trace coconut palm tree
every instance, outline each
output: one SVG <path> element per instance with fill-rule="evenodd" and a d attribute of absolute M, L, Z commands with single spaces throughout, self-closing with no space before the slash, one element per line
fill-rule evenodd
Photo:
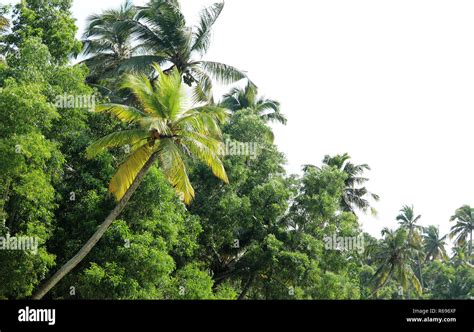
<path fill-rule="evenodd" d="M 421 225 L 417 225 L 417 223 L 420 219 L 422 215 L 415 215 L 413 206 L 404 205 L 400 211 L 400 214 L 396 218 L 397 221 L 399 221 L 399 225 L 407 230 L 408 230 L 408 237 L 412 244 L 419 244 L 421 240 L 420 233 L 422 229 Z"/>
<path fill-rule="evenodd" d="M 373 294 L 374 296 L 379 289 L 383 287 L 392 279 L 397 280 L 407 295 L 410 288 L 413 288 L 417 294 L 421 294 L 422 290 L 421 284 L 412 269 L 413 259 L 416 253 L 416 249 L 411 244 L 408 240 L 408 230 L 401 228 L 395 231 L 385 229 L 381 232 L 384 238 L 381 242 L 379 247 L 373 258 L 375 262 L 379 267 L 371 280 L 375 283 Z"/>
<path fill-rule="evenodd" d="M 212 92 L 213 80 L 223 84 L 233 83 L 248 77 L 245 73 L 231 66 L 222 63 L 202 60 L 210 46 L 212 28 L 223 10 L 224 3 L 216 3 L 202 10 L 198 26 L 192 27 L 188 26 L 177 0 L 152 0 L 145 6 L 134 6 L 128 1 L 118 10 L 111 10 L 90 18 L 88 28 L 85 35 L 85 45 L 84 54 L 91 56 L 87 63 L 92 65 L 93 77 L 100 77 L 103 70 L 115 73 L 126 71 L 138 71 L 145 72 L 153 78 L 155 73 L 150 73 L 150 63 L 156 63 L 169 68 L 163 71 L 167 73 L 176 67 L 181 74 L 186 85 L 193 86 L 193 101 L 210 103 L 212 99 Z"/>
<path fill-rule="evenodd" d="M 245 109 L 249 109 L 259 116 L 265 121 L 275 121 L 283 124 L 287 124 L 287 118 L 281 113 L 279 101 L 258 97 L 258 88 L 249 82 L 244 89 L 238 88 L 233 88 L 229 93 L 224 95 L 223 99 L 220 104 L 222 106 L 234 112 Z"/>
<path fill-rule="evenodd" d="M 144 75 L 128 75 L 121 86 L 132 91 L 139 104 L 138 108 L 117 104 L 107 104 L 97 107 L 96 111 L 111 113 L 124 122 L 135 126 L 131 129 L 112 133 L 100 139 L 87 148 L 87 157 L 92 158 L 106 149 L 129 145 L 131 153 L 120 166 L 110 182 L 109 190 L 114 196 L 118 203 L 96 232 L 87 242 L 82 249 L 42 286 L 34 296 L 35 299 L 40 299 L 69 272 L 83 260 L 122 211 L 150 168 L 157 162 L 161 170 L 187 205 L 195 195 L 187 174 L 186 158 L 193 157 L 205 163 L 219 179 L 228 182 L 227 176 L 218 154 L 221 147 L 221 133 L 219 125 L 225 120 L 227 114 L 224 109 L 213 106 L 205 106 L 189 109 L 184 108 L 181 74 L 174 68 L 168 75 L 164 74 L 159 66 L 155 64 L 154 69 L 160 75 L 153 83 Z"/>
<path fill-rule="evenodd" d="M 472 208 L 468 205 L 465 205 L 460 208 L 456 210 L 454 215 L 449 220 L 457 223 L 451 227 L 450 238 L 455 238 L 455 242 L 459 247 L 464 246 L 467 242 L 468 252 L 468 257 L 472 257 L 472 244 L 473 240 L 472 235 L 474 228 L 474 208 Z"/>
<path fill-rule="evenodd" d="M 132 27 L 128 21 L 133 19 L 136 14 L 136 9 L 130 0 L 126 0 L 122 6 L 118 9 L 112 9 L 106 10 L 100 14 L 95 14 L 88 17 L 87 24 L 83 37 L 83 41 L 84 47 L 81 55 L 88 58 L 82 62 L 87 64 L 91 71 L 91 76 L 87 79 L 92 82 L 118 74 L 117 69 L 122 62 L 138 52 L 139 48 L 133 45 Z M 154 62 L 158 62 L 162 59 L 150 57 Z"/>
<path fill-rule="evenodd" d="M 447 259 L 447 255 L 445 247 L 446 245 L 446 241 L 447 235 L 440 237 L 438 228 L 432 225 L 428 226 L 430 227 L 424 228 L 423 239 L 424 246 L 424 250 L 426 254 L 425 262 L 438 259 L 443 260 Z"/>
<path fill-rule="evenodd" d="M 175 68 L 182 74 L 183 79 L 186 84 L 193 87 L 193 97 L 195 102 L 210 102 L 212 98 L 212 92 L 213 80 L 221 84 L 227 84 L 236 82 L 247 77 L 245 73 L 231 66 L 217 62 L 202 60 L 210 47 L 212 28 L 224 8 L 224 3 L 216 3 L 201 11 L 199 25 L 192 27 L 188 26 L 177 0 L 152 0 L 145 6 L 137 8 L 137 14 L 133 20 L 128 20 L 124 28 L 128 29 L 131 24 L 133 33 L 136 38 L 136 42 L 142 51 L 143 55 L 134 55 L 129 59 L 123 62 L 121 66 L 122 69 L 148 69 L 149 56 L 160 57 L 160 63 L 169 66 L 165 73 Z"/>
<path fill-rule="evenodd" d="M 408 240 L 413 247 L 417 250 L 416 257 L 416 262 L 418 269 L 418 277 L 423 287 L 422 266 L 421 258 L 422 252 L 422 239 L 421 237 L 422 227 L 416 223 L 421 219 L 421 215 L 415 215 L 413 206 L 404 205 L 400 211 L 400 214 L 395 218 L 399 223 L 400 227 L 408 231 Z"/>
<path fill-rule="evenodd" d="M 346 174 L 345 187 L 343 195 L 343 199 L 341 202 L 341 207 L 343 211 L 355 213 L 356 208 L 365 212 L 369 209 L 371 209 L 372 213 L 376 215 L 376 210 L 370 207 L 370 200 L 379 201 L 379 196 L 368 191 L 366 187 L 361 185 L 366 183 L 370 179 L 363 177 L 363 173 L 370 170 L 370 168 L 367 164 L 357 165 L 350 162 L 351 157 L 346 153 L 342 155 L 330 156 L 325 156 L 323 163 L 326 165 L 337 168 Z"/>

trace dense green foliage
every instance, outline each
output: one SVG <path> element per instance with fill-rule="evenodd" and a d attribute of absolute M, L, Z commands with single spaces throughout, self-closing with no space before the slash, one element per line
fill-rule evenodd
<path fill-rule="evenodd" d="M 0 250 L 0 298 L 11 299 L 27 298 L 81 248 L 116 204 L 109 182 L 136 150 L 133 133 L 119 142 L 99 140 L 107 135 L 137 130 L 133 125 L 147 123 L 143 144 L 148 147 L 148 129 L 169 127 L 170 137 L 152 136 L 166 148 L 165 139 L 185 138 L 184 132 L 194 132 L 193 144 L 175 140 L 189 152 L 179 154 L 183 168 L 179 173 L 169 154 L 151 168 L 121 214 L 86 258 L 46 296 L 57 299 L 395 299 L 403 298 L 462 299 L 474 297 L 472 234 L 474 227 L 474 209 L 466 205 L 453 212 L 451 237 L 456 241 L 452 255 L 447 247 L 448 235 L 440 234 L 436 226 L 422 227 L 412 206 L 404 206 L 393 222 L 393 229 L 385 229 L 378 240 L 362 231 L 357 214 L 372 210 L 371 202 L 380 198 L 366 189 L 368 165 L 355 165 L 348 154 L 324 157 L 320 166 L 305 165 L 301 175 L 287 175 L 284 168 L 286 158 L 277 148 L 269 121 L 287 122 L 276 100 L 259 97 L 257 87 L 241 72 L 230 66 L 200 60 L 210 46 L 210 30 L 224 6 L 217 4 L 202 12 L 199 26 L 189 29 L 176 0 L 152 0 L 146 7 L 136 8 L 129 1 L 120 8 L 90 16 L 82 53 L 90 57 L 80 65 L 69 65 L 67 59 L 80 51 L 80 43 L 74 37 L 77 29 L 70 13 L 71 0 L 27 0 L 14 7 L 10 30 L 6 10 L 0 10 L 0 45 L 5 61 L 0 63 L 0 214 L 4 222 L 0 224 L 0 238 L 23 237 L 38 239 L 38 250 Z M 164 76 L 177 82 L 187 83 L 194 100 L 207 106 L 187 115 L 197 116 L 179 127 L 179 91 L 166 90 Z M 116 114 L 122 121 L 73 101 L 72 105 L 57 104 L 60 96 L 94 96 L 94 108 Z M 211 89 L 213 80 L 222 84 L 243 80 L 243 88 L 235 87 L 215 102 Z M 170 109 L 167 120 L 160 124 L 162 116 L 130 117 L 142 105 L 143 113 Z M 229 109 L 226 123 L 213 122 L 209 114 L 220 111 L 221 106 Z M 128 75 L 119 91 L 122 74 L 133 68 L 145 73 L 139 81 Z M 193 195 L 180 195 L 180 182 L 193 184 Z M 222 131 L 222 144 L 202 134 Z M 156 98 L 152 95 L 161 91 L 174 91 Z"/>
<path fill-rule="evenodd" d="M 52 57 L 51 60 L 59 64 L 64 64 L 67 60 L 69 55 L 79 53 L 81 48 L 81 43 L 75 39 L 77 28 L 70 12 L 72 0 L 53 0 L 49 1 L 37 0 L 25 0 L 18 3 L 14 8 L 14 19 L 12 23 L 12 32 L 7 36 L 6 40 L 9 46 L 9 52 L 15 54 L 19 47 L 20 48 L 31 38 L 39 38 L 47 46 Z"/>

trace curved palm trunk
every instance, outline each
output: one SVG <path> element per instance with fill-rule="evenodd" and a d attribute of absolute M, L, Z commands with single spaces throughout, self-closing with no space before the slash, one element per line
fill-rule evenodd
<path fill-rule="evenodd" d="M 132 184 L 123 197 L 92 236 L 83 247 L 79 250 L 77 254 L 66 263 L 48 280 L 43 284 L 33 296 L 32 298 L 36 300 L 42 299 L 53 287 L 73 269 L 84 259 L 104 234 L 113 222 L 120 214 L 123 210 L 133 194 L 134 193 L 157 158 L 158 154 L 155 152 L 145 164 L 138 174 Z"/>

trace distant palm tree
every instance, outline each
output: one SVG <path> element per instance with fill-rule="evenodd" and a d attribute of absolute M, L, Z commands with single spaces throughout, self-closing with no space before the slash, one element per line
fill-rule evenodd
<path fill-rule="evenodd" d="M 220 104 L 223 107 L 235 112 L 240 110 L 247 109 L 260 116 L 264 121 L 275 121 L 283 124 L 287 124 L 287 118 L 281 113 L 279 101 L 258 97 L 258 88 L 249 82 L 244 89 L 238 88 L 233 88 L 229 93 L 225 94 Z"/>
<path fill-rule="evenodd" d="M 351 157 L 346 153 L 342 155 L 330 156 L 325 156 L 323 163 L 329 166 L 335 167 L 344 172 L 347 176 L 345 183 L 345 187 L 343 195 L 343 199 L 341 202 L 341 206 L 344 211 L 355 213 L 356 208 L 365 212 L 370 208 L 373 214 L 376 214 L 375 209 L 371 208 L 369 199 L 376 201 L 379 201 L 379 196 L 373 193 L 370 193 L 364 185 L 370 179 L 363 177 L 363 173 L 370 170 L 370 167 L 366 164 L 356 165 L 350 162 Z"/>
<path fill-rule="evenodd" d="M 414 244 L 419 244 L 421 241 L 420 233 L 422 229 L 421 225 L 417 225 L 417 223 L 420 219 L 422 215 L 415 215 L 413 206 L 404 205 L 400 211 L 400 214 L 396 218 L 397 221 L 399 221 L 400 226 L 408 230 L 408 236 L 410 241 Z"/>
<path fill-rule="evenodd" d="M 450 238 L 456 238 L 455 241 L 456 245 L 461 246 L 465 246 L 467 241 L 468 252 L 469 260 L 472 255 L 472 246 L 473 238 L 472 236 L 474 228 L 474 208 L 472 208 L 468 205 L 465 205 L 460 208 L 456 210 L 455 214 L 450 218 L 450 221 L 454 221 L 457 223 L 451 227 Z"/>
<path fill-rule="evenodd" d="M 82 53 L 82 55 L 88 58 L 84 61 L 91 70 L 91 77 L 88 79 L 93 82 L 118 74 L 117 70 L 120 64 L 125 60 L 129 58 L 140 50 L 138 46 L 132 46 L 133 41 L 132 28 L 129 23 L 127 27 L 127 21 L 133 19 L 136 14 L 136 9 L 130 0 L 126 0 L 124 4 L 118 9 L 109 9 L 100 14 L 95 14 L 88 17 L 87 24 L 83 38 L 84 47 Z M 162 59 L 153 59 L 157 61 Z"/>
<path fill-rule="evenodd" d="M 413 258 L 416 254 L 416 250 L 408 240 L 408 230 L 401 228 L 395 231 L 387 229 L 382 230 L 383 239 L 373 258 L 375 262 L 379 267 L 372 278 L 375 282 L 375 286 L 373 294 L 376 294 L 379 289 L 383 287 L 392 279 L 397 280 L 407 295 L 411 286 L 420 295 L 422 291 L 421 284 L 412 269 Z"/>
<path fill-rule="evenodd" d="M 422 237 L 421 239 L 422 226 L 416 224 L 421 219 L 421 215 L 415 215 L 413 206 L 404 205 L 400 211 L 400 214 L 395 218 L 399 223 L 400 227 L 408 231 L 408 240 L 412 246 L 417 251 L 416 256 L 416 261 L 418 269 L 418 276 L 422 286 L 423 286 L 422 265 L 420 256 L 422 253 Z"/>
<path fill-rule="evenodd" d="M 448 258 L 445 247 L 447 235 L 440 237 L 438 228 L 432 225 L 424 229 L 423 239 L 424 245 L 424 250 L 426 254 L 425 262 L 438 259 L 440 260 L 444 260 Z"/>
<path fill-rule="evenodd" d="M 226 172 L 218 155 L 221 145 L 221 133 L 219 125 L 226 117 L 226 110 L 213 106 L 206 106 L 190 109 L 184 109 L 181 75 L 176 68 L 167 75 L 163 74 L 159 66 L 155 65 L 154 70 L 159 73 L 159 78 L 152 83 L 145 75 L 128 75 L 122 86 L 132 91 L 139 103 L 139 108 L 116 104 L 109 104 L 98 106 L 97 111 L 110 113 L 127 123 L 138 127 L 113 133 L 93 143 L 87 150 L 87 156 L 91 158 L 108 148 L 130 146 L 131 153 L 120 166 L 110 182 L 109 190 L 115 197 L 118 203 L 96 232 L 73 258 L 69 261 L 40 288 L 33 298 L 40 299 L 66 275 L 83 260 L 122 211 L 151 167 L 158 161 L 161 170 L 185 202 L 189 203 L 195 195 L 188 177 L 185 158 L 193 157 L 205 163 L 219 179 L 228 182 Z"/>

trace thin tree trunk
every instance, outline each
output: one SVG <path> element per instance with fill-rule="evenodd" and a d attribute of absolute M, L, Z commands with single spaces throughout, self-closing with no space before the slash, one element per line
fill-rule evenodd
<path fill-rule="evenodd" d="M 239 294 L 238 300 L 243 300 L 247 294 L 250 288 L 250 287 L 254 280 L 255 276 L 254 273 L 249 279 L 243 289 L 240 295 Z"/>
<path fill-rule="evenodd" d="M 158 155 L 155 153 L 148 160 L 140 171 L 130 187 L 123 197 L 92 236 L 73 258 L 72 258 L 66 263 L 48 280 L 39 288 L 32 298 L 36 300 L 42 299 L 53 287 L 73 269 L 84 259 L 104 234 L 113 222 L 120 214 L 123 210 L 133 194 L 136 190 L 155 161 Z"/>

